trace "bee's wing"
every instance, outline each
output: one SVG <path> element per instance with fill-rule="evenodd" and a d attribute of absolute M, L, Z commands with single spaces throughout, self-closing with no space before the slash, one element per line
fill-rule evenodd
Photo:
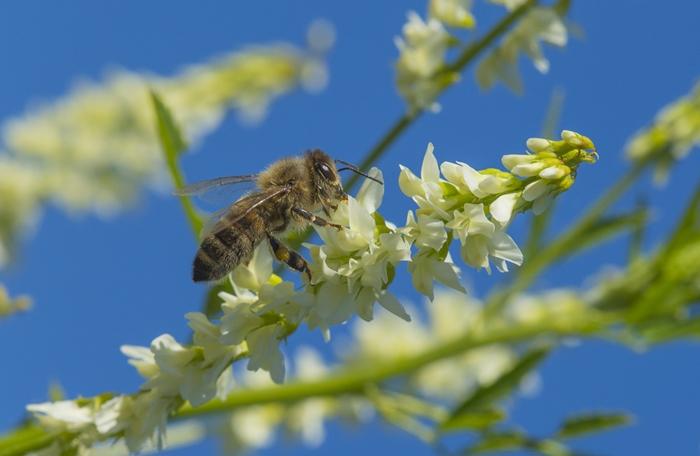
<path fill-rule="evenodd" d="M 227 207 L 215 213 L 204 226 L 201 233 L 200 238 L 204 238 L 237 222 L 243 218 L 256 208 L 265 203 L 281 196 L 289 192 L 290 187 L 280 187 L 264 192 L 260 192 L 247 196 Z M 233 217 L 227 217 L 228 213 L 233 213 Z"/>
<path fill-rule="evenodd" d="M 178 196 L 194 196 L 206 202 L 215 203 L 230 202 L 237 199 L 245 193 L 250 191 L 256 188 L 257 174 L 221 177 L 196 182 L 175 190 L 173 193 Z"/>

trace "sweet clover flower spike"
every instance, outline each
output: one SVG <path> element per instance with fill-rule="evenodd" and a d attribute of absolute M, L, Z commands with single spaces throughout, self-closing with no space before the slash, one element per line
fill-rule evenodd
<path fill-rule="evenodd" d="M 449 240 L 455 237 L 460 240 L 462 258 L 469 265 L 489 271 L 492 260 L 499 271 L 507 271 L 507 263 L 520 265 L 523 259 L 520 250 L 505 230 L 514 214 L 530 209 L 537 213 L 545 209 L 554 196 L 570 187 L 574 181 L 576 171 L 580 163 L 594 163 L 598 157 L 589 138 L 570 131 L 563 131 L 561 142 L 537 138 L 528 139 L 528 146 L 533 153 L 525 155 L 505 155 L 502 162 L 510 172 L 493 169 L 477 171 L 465 163 L 446 162 L 439 166 L 433 152 L 433 145 L 429 144 L 425 154 L 420 178 L 402 165 L 399 180 L 400 189 L 418 205 L 415 215 L 409 212 L 406 225 L 400 230 L 418 249 L 410 267 L 415 287 L 424 294 L 431 297 L 433 280 L 455 289 L 460 289 L 455 269 L 448 254 Z"/>
<path fill-rule="evenodd" d="M 403 37 L 396 39 L 396 44 L 399 50 L 400 54 L 396 64 L 396 78 L 398 90 L 408 105 L 410 111 L 416 111 L 422 109 L 429 109 L 435 112 L 439 110 L 439 105 L 434 101 L 441 89 L 455 81 L 456 75 L 443 72 L 445 64 L 445 55 L 452 42 L 452 38 L 438 19 L 431 18 L 424 22 L 416 12 L 409 12 L 408 21 L 403 28 Z"/>
<path fill-rule="evenodd" d="M 149 447 L 164 448 L 168 417 L 187 404 L 195 407 L 229 394 L 233 387 L 233 363 L 247 357 L 244 385 L 281 383 L 288 374 L 280 344 L 302 324 L 320 329 L 328 338 L 332 327 L 346 322 L 356 315 L 367 321 L 373 320 L 375 302 L 388 311 L 374 323 L 360 326 L 356 333 L 359 349 L 350 358 L 375 360 L 419 353 L 434 344 L 469 331 L 484 331 L 482 318 L 466 297 L 448 250 L 453 239 L 460 239 L 462 258 L 472 267 L 489 269 L 492 261 L 501 272 L 507 270 L 507 263 L 522 264 L 522 253 L 505 231 L 514 213 L 537 207 L 572 185 L 579 163 L 594 162 L 597 156 L 588 137 L 564 130 L 562 140 L 528 139 L 529 155 L 505 155 L 503 162 L 510 172 L 493 169 L 477 171 L 466 164 L 446 162 L 439 165 L 429 143 L 419 177 L 403 166 L 399 179 L 400 189 L 418 205 L 417 211 L 408 213 L 406 225 L 400 228 L 384 220 L 378 211 L 383 197 L 382 173 L 374 167 L 358 192 L 330 216 L 343 229 L 316 227 L 323 244 L 308 244 L 312 280 L 300 287 L 273 274 L 273 257 L 269 245 L 261 242 L 248 265 L 239 265 L 230 275 L 232 293 L 220 292 L 222 315 L 214 321 L 199 312 L 185 315 L 193 332 L 193 344 L 183 345 L 166 333 L 154 339 L 149 347 L 123 346 L 122 351 L 145 381 L 137 393 L 129 395 L 105 395 L 90 399 L 30 405 L 28 409 L 46 429 L 69 433 L 72 437 L 58 443 L 60 452 L 79 452 L 99 441 L 122 439 L 131 453 Z M 331 415 L 357 415 L 364 405 L 353 398 L 318 398 L 292 405 L 268 404 L 233 412 L 219 428 L 229 449 L 259 448 L 271 442 L 277 428 L 283 426 L 312 445 L 323 440 L 323 421 Z M 421 394 L 450 399 L 493 380 L 513 364 L 514 357 L 509 348 L 496 346 L 476 350 L 453 360 L 433 364 L 411 376 L 411 382 Z M 407 324 L 412 318 L 402 304 L 388 289 L 399 263 L 406 261 L 416 289 L 431 298 L 431 325 Z M 305 353 L 298 359 L 296 376 L 313 380 L 328 370 L 316 355 Z M 508 321 L 521 321 L 534 312 L 521 305 Z M 434 293 L 434 280 L 457 291 Z M 411 256 L 411 246 L 418 250 Z"/>
<path fill-rule="evenodd" d="M 625 153 L 628 159 L 638 162 L 649 160 L 655 160 L 658 164 L 656 177 L 660 181 L 664 180 L 671 165 L 676 161 L 685 157 L 693 147 L 700 145 L 700 83 L 698 83 L 688 95 L 663 108 L 657 115 L 652 125 L 636 134 L 627 144 Z"/>
<path fill-rule="evenodd" d="M 164 166 L 150 100 L 149 87 L 161 94 L 190 142 L 195 144 L 220 124 L 228 110 L 233 109 L 247 120 L 260 120 L 274 99 L 298 86 L 315 92 L 324 86 L 326 68 L 320 53 L 328 47 L 312 39 L 313 50 L 306 50 L 288 45 L 262 46 L 232 53 L 205 63 L 188 66 L 181 72 L 172 76 L 158 76 L 121 70 L 111 72 L 102 82 L 81 82 L 65 96 L 55 101 L 40 104 L 21 116 L 7 120 L 0 126 L 2 142 L 0 146 L 0 266 L 5 263 L 19 234 L 36 219 L 43 204 L 50 201 L 71 212 L 91 212 L 109 214 L 133 201 L 145 185 L 162 182 Z"/>
<path fill-rule="evenodd" d="M 516 93 L 522 93 L 523 86 L 517 65 L 520 54 L 525 54 L 532 59 L 536 69 L 542 73 L 548 72 L 550 62 L 545 58 L 541 48 L 541 42 L 561 47 L 566 45 L 568 36 L 566 27 L 560 16 L 554 8 L 538 7 L 530 10 L 504 38 L 500 44 L 486 57 L 477 65 L 476 76 L 479 86 L 484 89 L 490 88 L 499 80 Z"/>
<path fill-rule="evenodd" d="M 511 193 L 509 198 L 518 197 L 513 204 L 508 200 L 508 207 L 512 212 L 532 209 L 535 214 L 540 214 L 547 208 L 556 195 L 568 189 L 574 183 L 578 166 L 582 163 L 596 163 L 598 155 L 592 142 L 589 138 L 571 131 L 565 130 L 561 133 L 562 141 L 554 141 L 541 138 L 531 138 L 526 142 L 531 154 L 523 155 L 503 155 L 502 162 L 514 175 L 525 178 L 523 191 Z M 498 200 L 491 205 L 493 211 L 507 213 L 503 207 L 493 207 L 499 204 Z"/>

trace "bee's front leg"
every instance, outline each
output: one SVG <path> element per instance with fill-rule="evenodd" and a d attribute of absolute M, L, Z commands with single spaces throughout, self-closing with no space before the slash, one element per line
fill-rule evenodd
<path fill-rule="evenodd" d="M 279 261 L 283 262 L 296 271 L 303 272 L 307 275 L 308 281 L 311 282 L 312 280 L 311 272 L 307 262 L 301 255 L 294 251 L 289 249 L 277 239 L 268 233 L 267 236 L 275 256 Z"/>
<path fill-rule="evenodd" d="M 316 216 L 310 212 L 302 208 L 294 207 L 293 212 L 307 220 L 315 225 L 323 227 L 330 226 L 339 230 L 342 230 L 344 227 L 338 224 L 332 223 L 320 217 Z"/>

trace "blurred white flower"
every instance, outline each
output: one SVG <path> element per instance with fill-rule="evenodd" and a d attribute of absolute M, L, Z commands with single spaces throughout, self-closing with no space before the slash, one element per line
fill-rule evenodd
<path fill-rule="evenodd" d="M 226 112 L 233 108 L 248 120 L 261 119 L 274 98 L 297 87 L 318 91 L 326 85 L 327 71 L 320 48 L 308 51 L 287 45 L 275 45 L 231 53 L 203 64 L 193 65 L 170 77 L 121 70 L 111 71 L 102 82 L 81 81 L 65 96 L 53 102 L 35 105 L 23 115 L 5 121 L 1 127 L 4 152 L 0 153 L 0 265 L 5 263 L 17 238 L 37 217 L 44 202 L 53 201 L 71 212 L 92 212 L 110 214 L 133 201 L 144 186 L 154 182 L 164 182 L 162 153 L 155 129 L 155 120 L 148 89 L 154 88 L 166 102 L 190 142 L 196 143 L 220 124 Z M 314 36 L 324 34 L 317 26 L 313 32 Z"/>
<path fill-rule="evenodd" d="M 474 16 L 471 14 L 472 0 L 431 0 L 429 6 L 429 11 L 431 16 L 449 26 L 458 27 L 470 28 L 474 27 L 476 22 Z"/>
<path fill-rule="evenodd" d="M 563 48 L 567 42 L 568 36 L 566 27 L 562 19 L 554 9 L 549 7 L 537 7 L 529 10 L 503 39 L 499 45 L 486 57 L 479 62 L 476 71 L 477 82 L 481 88 L 487 89 L 493 86 L 499 80 L 503 82 L 512 90 L 517 93 L 522 93 L 523 87 L 517 66 L 519 54 L 525 54 L 531 58 L 536 69 L 542 73 L 549 72 L 549 62 L 544 56 L 540 43 L 543 42 Z"/>
<path fill-rule="evenodd" d="M 58 427 L 73 432 L 77 432 L 92 424 L 93 416 L 93 409 L 89 406 L 80 406 L 74 401 L 65 400 L 65 401 L 48 402 L 37 404 L 29 404 L 26 409 L 40 419 L 43 425 L 50 427 Z"/>
<path fill-rule="evenodd" d="M 399 92 L 407 103 L 411 111 L 422 109 L 439 110 L 439 106 L 435 100 L 442 87 L 454 81 L 454 75 L 439 73 L 445 68 L 445 55 L 451 41 L 451 37 L 444 28 L 441 22 L 433 18 L 423 21 L 417 13 L 410 11 L 408 15 L 408 22 L 403 26 L 403 38 L 396 38 L 396 45 L 399 50 L 400 54 L 396 64 L 396 79 Z"/>
<path fill-rule="evenodd" d="M 700 144 L 700 83 L 697 83 L 690 93 L 665 107 L 657 114 L 652 125 L 636 133 L 626 145 L 625 152 L 627 158 L 633 161 L 640 162 L 651 159 L 657 159 L 656 182 L 663 182 L 666 178 L 670 165 L 688 155 L 689 151 Z"/>

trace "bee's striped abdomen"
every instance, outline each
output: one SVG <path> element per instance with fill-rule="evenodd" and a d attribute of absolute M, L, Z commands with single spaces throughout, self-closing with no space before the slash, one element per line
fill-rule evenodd
<path fill-rule="evenodd" d="M 193 278 L 194 282 L 219 280 L 238 265 L 249 261 L 256 246 L 264 237 L 264 231 L 260 232 L 254 228 L 259 224 L 255 223 L 259 217 L 252 213 L 234 223 L 214 231 L 203 240 L 196 255 L 193 266 Z"/>

